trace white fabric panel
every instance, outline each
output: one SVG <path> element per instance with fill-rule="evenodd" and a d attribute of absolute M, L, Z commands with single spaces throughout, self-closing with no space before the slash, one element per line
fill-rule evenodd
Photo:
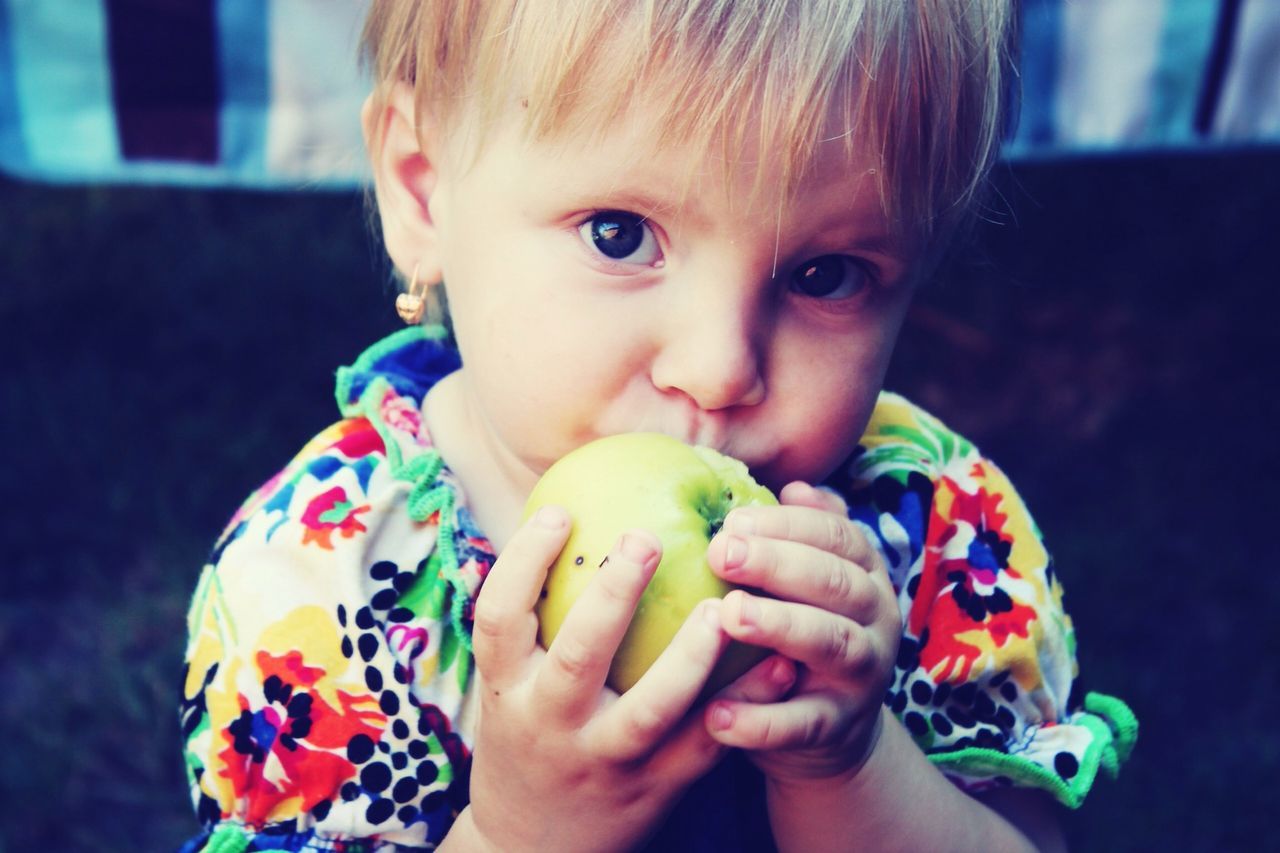
<path fill-rule="evenodd" d="M 281 178 L 325 179 L 332 177 L 358 178 L 367 173 L 358 110 L 369 88 L 365 75 L 356 72 L 359 33 L 367 10 L 366 0 L 270 0 L 268 43 L 270 48 L 271 104 L 267 127 L 266 170 Z"/>
<path fill-rule="evenodd" d="M 1055 115 L 1059 146 L 1100 146 L 1141 139 L 1146 132 L 1152 99 L 1166 0 L 1074 0 L 1063 5 L 1062 51 Z"/>

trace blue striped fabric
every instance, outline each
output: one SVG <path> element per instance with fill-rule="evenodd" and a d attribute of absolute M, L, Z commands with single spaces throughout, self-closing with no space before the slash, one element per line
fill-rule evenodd
<path fill-rule="evenodd" d="M 357 35 L 367 0 L 178 0 L 162 5 L 134 0 L 0 0 L 0 171 L 50 181 L 155 182 L 258 187 L 353 186 L 366 177 L 357 117 L 366 86 L 355 61 Z M 1005 150 L 1013 160 L 1152 150 L 1280 143 L 1280 0 L 1022 0 L 1021 110 Z M 184 58 L 211 57 L 213 80 L 202 90 L 203 71 L 172 67 Z M 138 49 L 168 32 L 173 43 L 201 47 L 190 52 Z M 153 146 L 137 135 L 150 127 L 167 131 Z M 199 103 L 174 104 L 186 81 Z M 211 127 L 204 140 L 182 137 Z"/>
<path fill-rule="evenodd" d="M 1060 7 L 1057 0 L 1023 0 L 1021 25 L 1023 49 L 1019 65 L 1021 94 L 1019 114 L 1013 137 L 1006 147 L 1015 147 L 1028 150 L 1044 147 L 1052 141 L 1054 134 L 1053 101 L 1048 98 L 1033 96 L 1039 92 L 1052 92 L 1057 86 L 1058 45 L 1061 22 Z"/>
<path fill-rule="evenodd" d="M 97 174 L 119 160 L 112 105 L 109 65 L 106 58 L 105 21 L 101 2 L 9 2 L 3 19 L 10 66 L 4 70 L 14 97 L 10 105 L 16 114 L 0 117 L 0 121 L 21 141 L 19 152 L 25 159 L 13 165 L 36 174 L 71 173 Z"/>
<path fill-rule="evenodd" d="M 1207 35 L 1213 33 L 1220 13 L 1217 4 L 1198 0 L 1169 0 L 1157 52 L 1159 59 L 1152 78 L 1151 136 L 1158 140 L 1166 140 L 1171 144 L 1194 143 L 1196 137 L 1195 120 L 1199 104 L 1205 97 L 1203 81 L 1213 45 Z"/>
<path fill-rule="evenodd" d="M 16 119 L 19 113 L 14 73 L 14 63 L 9 9 L 6 4 L 0 2 L 0 164 L 18 163 L 27 161 L 25 141 L 21 137 L 21 125 Z M 7 120 L 7 117 L 15 117 L 15 120 Z"/>
<path fill-rule="evenodd" d="M 218 53 L 223 74 L 223 102 L 220 143 L 225 162 L 234 163 L 242 176 L 266 176 L 265 144 L 267 120 L 265 105 L 270 103 L 271 92 L 268 56 L 268 8 L 266 3 L 238 3 L 224 2 L 218 4 L 218 30 L 222 35 Z"/>

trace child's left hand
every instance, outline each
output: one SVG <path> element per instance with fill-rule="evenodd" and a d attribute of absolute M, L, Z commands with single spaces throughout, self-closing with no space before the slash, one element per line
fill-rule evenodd
<path fill-rule="evenodd" d="M 721 612 L 723 628 L 732 638 L 774 649 L 779 653 L 724 690 L 705 712 L 709 732 L 724 744 L 745 748 L 767 777 L 780 781 L 852 776 L 862 767 L 878 741 L 883 700 L 897 654 L 902 625 L 896 598 L 882 559 L 849 517 L 841 498 L 798 481 L 781 490 L 781 506 L 734 510 L 710 545 L 707 555 L 712 569 L 725 580 L 764 591 L 772 598 L 737 590 L 726 596 Z M 781 682 L 789 678 L 796 684 L 784 702 L 755 704 L 749 698 L 762 692 L 752 681 Z"/>

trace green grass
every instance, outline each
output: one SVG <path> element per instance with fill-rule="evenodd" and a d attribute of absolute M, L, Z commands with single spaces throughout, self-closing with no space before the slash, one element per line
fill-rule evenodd
<path fill-rule="evenodd" d="M 1249 850 L 1262 845 L 1279 794 L 1275 617 L 1280 599 L 1270 486 L 1279 471 L 1272 347 L 1280 155 L 1262 153 L 1223 157 L 1091 161 L 1023 167 L 1001 178 L 1006 223 L 984 228 L 982 248 L 954 262 L 909 323 L 889 383 L 927 404 L 1001 463 L 1025 495 L 1054 552 L 1077 628 L 1085 683 L 1130 700 L 1144 724 L 1137 754 L 1116 783 L 1103 783 L 1068 825 L 1077 850 Z M 367 232 L 362 198 L 354 194 L 273 195 L 138 188 L 55 188 L 0 182 L 0 312 L 4 354 L 3 594 L 0 598 L 0 724 L 9 747 L 0 753 L 1 849 L 169 850 L 194 831 L 183 783 L 175 712 L 186 603 L 207 547 L 238 502 L 333 415 L 331 370 L 396 324 L 381 260 Z"/>

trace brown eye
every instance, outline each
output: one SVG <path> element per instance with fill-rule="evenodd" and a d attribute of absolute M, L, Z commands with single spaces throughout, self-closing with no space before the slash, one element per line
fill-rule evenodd
<path fill-rule="evenodd" d="M 863 265 L 855 259 L 842 255 L 825 255 L 807 261 L 797 266 L 791 275 L 791 287 L 796 292 L 816 299 L 846 299 L 858 295 L 871 283 L 869 274 Z"/>
<path fill-rule="evenodd" d="M 594 215 L 578 228 L 582 238 L 608 259 L 639 265 L 652 265 L 661 257 L 656 238 L 643 217 L 623 211 L 605 211 Z"/>

